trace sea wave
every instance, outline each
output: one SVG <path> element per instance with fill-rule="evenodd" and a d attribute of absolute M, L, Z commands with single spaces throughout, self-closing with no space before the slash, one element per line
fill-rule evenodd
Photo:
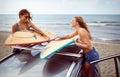
<path fill-rule="evenodd" d="M 113 43 L 120 44 L 120 39 L 113 39 L 101 38 L 93 38 L 94 41 L 102 42 L 106 42 L 109 43 L 107 42 Z"/>
<path fill-rule="evenodd" d="M 90 21 L 92 22 L 87 22 L 88 25 L 95 25 L 108 26 L 112 26 L 110 25 L 115 26 L 120 26 L 120 21 Z"/>
<path fill-rule="evenodd" d="M 94 26 L 99 26 L 97 25 L 102 26 L 120 26 L 120 22 L 87 22 L 87 25 Z M 72 23 L 64 22 L 38 22 L 35 24 L 39 24 L 50 25 L 70 25 Z"/>

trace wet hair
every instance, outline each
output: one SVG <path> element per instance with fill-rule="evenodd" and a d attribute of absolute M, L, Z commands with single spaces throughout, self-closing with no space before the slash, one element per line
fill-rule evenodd
<path fill-rule="evenodd" d="M 85 29 L 90 35 L 90 39 L 92 39 L 92 37 L 89 30 L 87 25 L 84 20 L 81 16 L 76 16 L 74 17 L 76 21 L 76 23 L 77 21 L 80 27 Z"/>
<path fill-rule="evenodd" d="M 21 14 L 22 15 L 23 15 L 27 13 L 30 21 L 31 19 L 32 21 L 32 16 L 31 18 L 30 13 L 27 9 L 23 9 L 19 11 L 19 19 Z"/>

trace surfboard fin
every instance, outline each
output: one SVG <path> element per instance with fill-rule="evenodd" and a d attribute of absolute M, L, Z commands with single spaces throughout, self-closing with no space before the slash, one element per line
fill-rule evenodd
<path fill-rule="evenodd" d="M 37 39 L 36 35 L 33 35 L 34 38 Z"/>

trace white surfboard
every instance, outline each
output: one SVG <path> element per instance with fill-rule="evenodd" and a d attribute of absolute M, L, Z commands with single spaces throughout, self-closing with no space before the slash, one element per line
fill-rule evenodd
<path fill-rule="evenodd" d="M 73 41 L 77 39 L 75 38 L 78 38 L 78 36 L 75 37 L 71 39 L 68 39 L 56 41 L 50 43 L 45 47 L 43 49 L 41 53 L 40 54 L 40 58 L 43 59 L 55 53 L 65 47 L 75 42 Z"/>

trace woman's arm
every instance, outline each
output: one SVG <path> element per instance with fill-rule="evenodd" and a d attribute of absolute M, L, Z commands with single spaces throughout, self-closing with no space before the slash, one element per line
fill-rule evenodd
<path fill-rule="evenodd" d="M 56 38 L 56 40 L 68 39 L 73 37 L 77 35 L 79 33 L 76 31 L 72 33 L 61 37 Z"/>
<path fill-rule="evenodd" d="M 33 24 L 31 22 L 29 23 L 30 27 L 31 27 L 37 32 L 46 37 L 49 38 L 41 29 L 37 27 Z"/>
<path fill-rule="evenodd" d="M 15 33 L 16 31 L 16 25 L 14 25 L 16 24 L 12 25 L 12 33 Z"/>

